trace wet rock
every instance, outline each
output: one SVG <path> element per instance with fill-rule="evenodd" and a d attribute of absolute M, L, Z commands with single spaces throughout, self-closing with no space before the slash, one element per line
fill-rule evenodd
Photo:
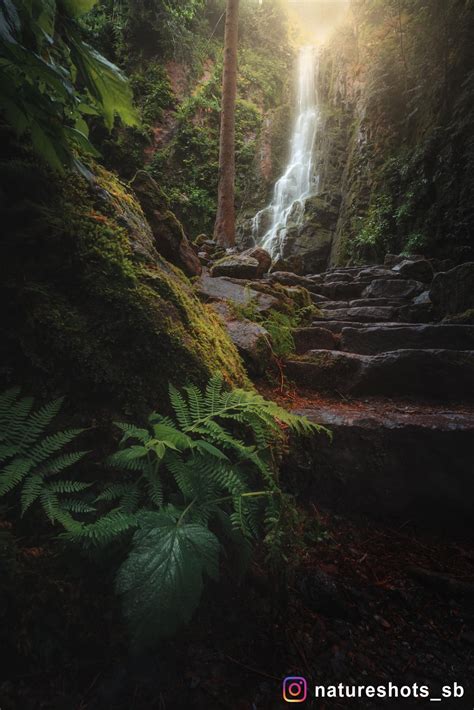
<path fill-rule="evenodd" d="M 254 322 L 244 318 L 238 319 L 232 312 L 231 308 L 223 302 L 213 303 L 213 308 L 220 317 L 231 339 L 239 352 L 250 375 L 258 377 L 264 375 L 270 363 L 272 357 L 271 338 L 267 330 L 262 326 Z"/>
<path fill-rule="evenodd" d="M 378 266 L 374 266 L 363 269 L 361 269 L 358 275 L 359 279 L 371 280 L 380 279 L 388 279 L 399 278 L 399 275 L 390 269 Z"/>
<path fill-rule="evenodd" d="M 413 279 L 413 280 L 425 283 L 430 283 L 434 276 L 434 271 L 430 262 L 423 259 L 415 260 L 415 261 L 406 259 L 393 267 L 393 272 L 406 279 Z"/>
<path fill-rule="evenodd" d="M 293 335 L 297 354 L 302 354 L 313 349 L 325 349 L 329 350 L 336 349 L 338 345 L 338 339 L 331 331 L 321 327 L 310 327 L 306 328 L 299 328 L 294 330 Z"/>
<path fill-rule="evenodd" d="M 427 291 L 423 291 L 420 295 L 416 296 L 413 300 L 413 304 L 416 305 L 431 305 L 431 302 L 430 293 L 427 289 Z"/>
<path fill-rule="evenodd" d="M 370 355 L 400 349 L 440 349 L 463 350 L 474 350 L 474 326 L 440 325 L 416 325 L 385 328 L 383 327 L 343 328 L 341 338 L 341 350 L 356 353 Z"/>
<path fill-rule="evenodd" d="M 333 391 L 346 394 L 361 395 L 367 394 L 388 395 L 422 395 L 429 397 L 461 401 L 469 400 L 474 389 L 474 352 L 437 349 L 406 349 L 387 352 L 373 356 L 328 350 L 320 350 L 310 351 L 305 359 L 287 361 L 287 375 L 301 385 L 312 389 Z"/>
<path fill-rule="evenodd" d="M 258 260 L 252 257 L 241 254 L 230 254 L 216 261 L 211 269 L 210 273 L 212 277 L 219 277 L 223 276 L 240 279 L 247 279 L 258 278 L 261 274 L 261 268 Z"/>
<path fill-rule="evenodd" d="M 363 292 L 363 297 L 406 298 L 412 298 L 421 293 L 425 288 L 421 282 L 413 280 L 397 279 L 379 279 L 373 281 Z"/>
<path fill-rule="evenodd" d="M 332 310 L 326 307 L 327 303 L 323 303 L 323 309 L 319 317 L 315 317 L 315 320 L 335 320 L 339 318 L 344 321 L 375 322 L 391 321 L 396 319 L 396 309 L 391 307 L 370 307 L 370 306 L 354 308 L 341 308 Z"/>
<path fill-rule="evenodd" d="M 345 271 L 343 272 L 329 272 L 324 275 L 324 283 L 348 282 L 353 281 L 353 275 Z"/>
<path fill-rule="evenodd" d="M 279 283 L 286 286 L 301 286 L 312 292 L 317 292 L 319 288 L 318 284 L 315 284 L 314 281 L 306 277 L 298 275 L 292 272 L 280 271 L 273 271 L 269 276 L 270 283 Z"/>
<path fill-rule="evenodd" d="M 348 309 L 349 307 L 349 302 L 347 301 L 339 300 L 335 301 L 327 299 L 320 301 L 321 297 L 316 295 L 316 300 L 321 302 L 325 310 Z"/>
<path fill-rule="evenodd" d="M 416 255 L 412 254 L 407 257 L 407 255 L 401 255 L 387 254 L 384 260 L 384 264 L 386 267 L 391 269 L 407 259 L 408 257 L 412 261 L 423 260 L 426 258 L 422 255 Z"/>
<path fill-rule="evenodd" d="M 439 527 L 439 518 L 458 524 L 470 523 L 472 516 L 472 498 L 474 494 L 474 480 L 472 476 L 472 438 L 474 434 L 474 414 L 454 411 L 444 412 L 435 407 L 428 410 L 416 408 L 411 401 L 407 406 L 387 407 L 385 402 L 376 401 L 366 404 L 358 403 L 352 407 L 349 403 L 344 409 L 328 402 L 313 409 L 303 409 L 298 412 L 330 428 L 333 434 L 332 443 L 325 437 L 316 437 L 309 440 L 304 452 L 295 447 L 285 466 L 285 471 L 297 473 L 300 490 L 306 499 L 342 512 L 365 514 L 381 519 L 386 523 L 388 518 L 428 523 Z M 313 461 L 309 468 L 305 468 L 308 457 Z"/>
<path fill-rule="evenodd" d="M 392 298 L 381 298 L 372 298 L 358 299 L 350 301 L 348 305 L 352 308 L 363 307 L 381 306 L 382 307 L 398 307 L 404 305 L 404 300 L 400 299 Z"/>
<path fill-rule="evenodd" d="M 355 299 L 361 297 L 366 287 L 370 286 L 370 281 L 364 281 L 352 282 L 336 282 L 323 284 L 317 287 L 319 292 L 332 299 Z"/>
<path fill-rule="evenodd" d="M 441 315 L 452 315 L 464 312 L 469 309 L 474 308 L 474 262 L 467 262 L 456 267 L 446 272 L 436 274 L 432 283 L 430 291 L 430 297 L 437 312 Z"/>
<path fill-rule="evenodd" d="M 401 322 L 412 323 L 431 323 L 436 320 L 434 309 L 430 303 L 418 303 L 420 304 L 414 303 L 407 304 L 399 308 L 398 313 L 398 318 Z"/>
<path fill-rule="evenodd" d="M 338 216 L 338 201 L 333 194 L 321 194 L 306 199 L 304 206 L 304 213 L 300 222 L 294 215 L 293 221 L 291 214 L 288 222 L 282 242 L 281 251 L 282 260 L 291 265 L 291 270 L 299 273 L 320 272 L 326 268 L 329 259 L 334 231 Z"/>
<path fill-rule="evenodd" d="M 261 277 L 268 272 L 272 264 L 272 260 L 270 254 L 265 250 L 260 247 L 251 247 L 242 253 L 241 256 L 249 257 L 257 260 L 259 267 L 257 274 L 257 277 Z"/>
<path fill-rule="evenodd" d="M 167 209 L 162 191 L 147 171 L 139 170 L 130 184 L 138 198 L 153 234 L 156 249 L 165 259 L 181 269 L 188 276 L 200 275 L 202 270 L 202 264 L 185 234 L 182 226 L 173 213 Z"/>
<path fill-rule="evenodd" d="M 341 333 L 342 329 L 346 327 L 355 328 L 364 328 L 368 326 L 367 322 L 348 321 L 340 320 L 325 320 L 323 321 L 316 321 L 312 324 L 317 327 L 323 327 L 336 334 Z M 381 323 L 370 323 L 371 327 L 378 325 L 385 328 L 394 327 L 400 327 L 400 322 L 383 322 Z"/>
<path fill-rule="evenodd" d="M 260 292 L 248 287 L 245 281 L 241 284 L 226 277 L 211 277 L 205 271 L 195 285 L 196 291 L 203 301 L 229 301 L 240 306 L 248 305 L 251 300 L 254 304 L 258 312 L 266 312 L 273 308 L 279 308 L 279 299 L 266 293 Z"/>

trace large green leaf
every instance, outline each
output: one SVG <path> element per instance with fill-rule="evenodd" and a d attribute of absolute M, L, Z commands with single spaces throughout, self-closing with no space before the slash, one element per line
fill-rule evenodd
<path fill-rule="evenodd" d="M 70 15 L 73 17 L 77 17 L 88 12 L 97 4 L 97 0 L 61 0 L 61 3 L 68 13 Z"/>
<path fill-rule="evenodd" d="M 133 106 L 133 97 L 131 88 L 127 79 L 118 67 L 109 61 L 89 45 L 79 40 L 75 34 L 70 31 L 69 38 L 71 53 L 71 58 L 90 94 L 94 98 L 103 114 L 105 122 L 108 128 L 113 128 L 115 113 L 119 116 L 124 124 L 131 126 L 138 125 L 138 118 Z"/>
<path fill-rule="evenodd" d="M 135 644 L 142 647 L 152 645 L 158 638 L 171 635 L 182 625 L 188 623 L 198 604 L 202 591 L 204 574 L 217 579 L 218 569 L 219 544 L 215 535 L 202 525 L 181 523 L 168 513 L 147 514 L 140 529 L 135 533 L 131 552 L 120 568 L 117 577 L 117 591 L 122 597 L 124 612 L 133 634 Z"/>

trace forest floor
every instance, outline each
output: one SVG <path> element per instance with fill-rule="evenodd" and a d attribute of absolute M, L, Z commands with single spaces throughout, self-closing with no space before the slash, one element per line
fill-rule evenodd
<path fill-rule="evenodd" d="M 306 542 L 288 586 L 288 598 L 274 602 L 278 585 L 256 567 L 248 580 L 239 586 L 227 566 L 220 584 L 212 587 L 195 619 L 176 641 L 165 644 L 157 655 L 129 659 L 117 609 L 109 607 L 113 596 L 110 579 L 100 579 L 101 563 L 95 560 L 87 576 L 72 561 L 66 571 L 62 554 L 21 541 L 19 555 L 24 581 L 21 603 L 22 613 L 15 640 L 20 656 L 31 661 L 16 668 L 11 658 L 4 660 L 0 694 L 2 710 L 107 710 L 111 708 L 133 710 L 276 709 L 288 706 L 282 700 L 282 679 L 289 674 L 305 676 L 311 691 L 313 685 L 372 684 L 428 685 L 433 696 L 440 697 L 440 687 L 456 682 L 464 686 L 464 698 L 442 702 L 442 707 L 472 708 L 474 695 L 474 543 L 463 540 L 441 541 L 444 531 L 440 520 L 439 538 L 420 535 L 406 525 L 395 528 L 362 520 L 344 518 L 312 507 L 312 525 L 301 532 Z M 333 699 L 311 703 L 309 697 L 305 707 L 334 708 L 429 707 L 430 701 Z M 41 640 L 41 653 L 33 664 L 35 633 Z"/>

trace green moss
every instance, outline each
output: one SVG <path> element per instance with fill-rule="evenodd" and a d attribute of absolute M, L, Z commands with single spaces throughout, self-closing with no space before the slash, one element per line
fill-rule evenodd
<path fill-rule="evenodd" d="M 93 410 L 127 409 L 138 413 L 164 404 L 169 380 L 180 385 L 188 381 L 204 384 L 213 372 L 221 371 L 228 381 L 244 383 L 245 377 L 239 356 L 214 314 L 197 300 L 188 279 L 155 253 L 150 231 L 137 202 L 115 176 L 100 170 L 97 187 L 91 188 L 74 175 L 60 184 L 50 175 L 36 178 L 50 180 L 52 199 L 40 209 L 40 219 L 32 219 L 30 205 L 8 204 L 22 220 L 18 229 L 11 231 L 1 245 L 1 260 L 8 265 L 9 278 L 0 313 L 0 334 L 6 346 L 6 368 L 10 382 L 40 382 L 48 393 L 61 393 Z"/>

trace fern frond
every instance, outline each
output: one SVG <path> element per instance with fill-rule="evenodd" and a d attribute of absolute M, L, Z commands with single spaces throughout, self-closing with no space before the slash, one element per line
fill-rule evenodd
<path fill-rule="evenodd" d="M 76 452 L 72 452 L 67 454 L 63 454 L 56 458 L 47 460 L 45 463 L 38 468 L 38 472 L 42 474 L 45 478 L 51 476 L 56 475 L 71 467 L 83 458 L 86 454 L 91 453 L 88 451 L 80 451 Z"/>
<path fill-rule="evenodd" d="M 178 422 L 180 426 L 184 431 L 192 425 L 192 421 L 187 404 L 182 394 L 172 385 L 169 386 L 169 393 L 170 401 L 172 405 Z"/>
<path fill-rule="evenodd" d="M 84 431 L 83 429 L 71 429 L 52 434 L 46 437 L 30 449 L 28 456 L 35 464 L 38 464 L 62 449 Z"/>
<path fill-rule="evenodd" d="M 93 513 L 97 510 L 95 507 L 89 504 L 84 501 L 77 498 L 63 498 L 61 501 L 61 506 L 63 510 L 71 513 L 82 514 L 86 514 Z"/>
<path fill-rule="evenodd" d="M 81 492 L 91 487 L 92 483 L 83 482 L 79 481 L 65 480 L 61 480 L 48 483 L 46 487 L 46 490 L 56 494 L 68 494 Z"/>
<path fill-rule="evenodd" d="M 137 439 L 143 443 L 145 443 L 149 438 L 149 433 L 147 429 L 137 427 L 131 424 L 120 422 L 114 422 L 114 425 L 122 431 L 123 435 L 121 440 L 122 444 L 132 438 Z"/>
<path fill-rule="evenodd" d="M 25 430 L 20 443 L 20 450 L 22 452 L 34 442 L 35 442 L 39 435 L 42 434 L 47 427 L 59 412 L 63 402 L 63 398 L 59 398 L 46 404 L 37 411 L 31 414 L 28 421 L 28 426 Z"/>
<path fill-rule="evenodd" d="M 0 473 L 0 496 L 3 496 L 17 486 L 27 475 L 31 470 L 33 466 L 33 462 L 30 459 L 17 457 L 7 465 Z"/>
<path fill-rule="evenodd" d="M 135 488 L 136 484 L 129 482 L 119 482 L 113 483 L 107 485 L 95 499 L 95 502 L 105 501 L 110 502 L 120 499 L 123 496 L 129 494 L 131 490 Z"/>

